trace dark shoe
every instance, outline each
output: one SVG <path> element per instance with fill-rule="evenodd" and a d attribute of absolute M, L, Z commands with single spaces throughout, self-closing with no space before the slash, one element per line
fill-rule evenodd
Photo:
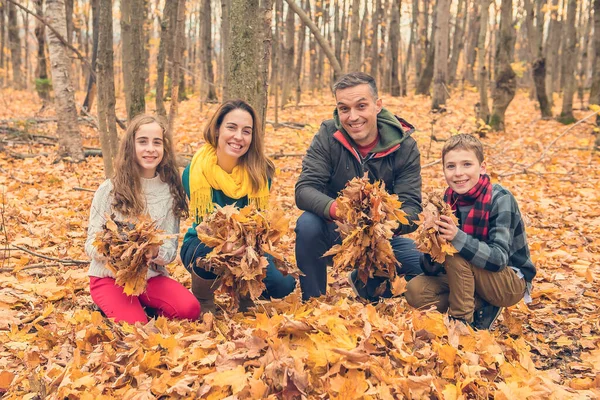
<path fill-rule="evenodd" d="M 499 307 L 492 305 L 488 303 L 488 304 L 479 309 L 475 311 L 473 318 L 473 327 L 478 330 L 489 330 L 502 312 L 503 307 Z"/>
<path fill-rule="evenodd" d="M 356 269 L 349 272 L 347 276 L 348 276 L 348 281 L 355 295 L 360 298 L 366 299 L 370 301 L 377 301 L 376 299 L 374 300 L 369 296 L 366 285 L 358 278 L 358 270 Z"/>

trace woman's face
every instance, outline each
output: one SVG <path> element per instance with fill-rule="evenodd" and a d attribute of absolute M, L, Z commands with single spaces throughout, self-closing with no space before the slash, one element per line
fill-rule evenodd
<path fill-rule="evenodd" d="M 217 148 L 217 157 L 220 162 L 236 165 L 241 157 L 248 152 L 252 140 L 253 130 L 253 120 L 251 114 L 244 110 L 240 109 L 235 109 L 226 114 L 218 131 Z"/>

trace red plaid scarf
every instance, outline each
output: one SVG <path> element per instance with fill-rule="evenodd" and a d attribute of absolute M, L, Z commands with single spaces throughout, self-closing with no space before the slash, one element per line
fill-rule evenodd
<path fill-rule="evenodd" d="M 446 191 L 444 197 L 444 201 L 449 204 L 456 213 L 459 206 L 468 206 L 473 205 L 472 209 L 470 210 L 466 219 L 462 223 L 462 230 L 466 233 L 484 241 L 488 239 L 489 227 L 489 221 L 492 199 L 492 187 L 489 175 L 480 175 L 478 183 L 466 193 L 461 195 L 456 193 L 449 187 Z"/>

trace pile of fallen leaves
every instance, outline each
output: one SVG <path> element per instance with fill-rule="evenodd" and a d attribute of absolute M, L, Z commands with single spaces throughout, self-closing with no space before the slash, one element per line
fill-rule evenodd
<path fill-rule="evenodd" d="M 68 399 L 251 398 L 302 398 L 346 398 L 385 399 L 397 398 L 474 399 L 600 399 L 600 295 L 598 289 L 600 273 L 600 155 L 592 151 L 594 138 L 591 125 L 564 126 L 554 119 L 538 119 L 537 101 L 530 100 L 526 91 L 519 91 L 507 111 L 506 132 L 489 134 L 483 142 L 490 176 L 514 194 L 524 217 L 532 259 L 538 270 L 529 306 L 522 302 L 505 310 L 495 332 L 474 332 L 455 327 L 440 313 L 410 309 L 402 298 L 386 300 L 374 306 L 350 300 L 352 291 L 345 277 L 330 271 L 328 296 L 302 304 L 297 295 L 266 303 L 249 314 L 223 314 L 211 323 L 152 319 L 146 326 L 115 324 L 93 311 L 86 265 L 60 264 L 60 259 L 86 260 L 84 245 L 92 193 L 73 188 L 95 189 L 105 178 L 101 158 L 89 157 L 82 164 L 61 163 L 40 154 L 54 152 L 53 146 L 0 132 L 6 150 L 27 155 L 22 160 L 0 151 L 0 213 L 2 217 L 0 240 L 0 391 L 3 399 Z M 294 186 L 301 170 L 301 158 L 318 128 L 317 122 L 329 118 L 336 99 L 305 93 L 301 106 L 280 109 L 280 120 L 307 124 L 303 130 L 266 125 L 266 153 L 288 155 L 276 158 L 277 172 L 270 195 L 271 206 L 280 206 L 293 220 L 302 214 L 295 206 Z M 478 124 L 472 114 L 480 95 L 467 85 L 464 91 L 448 100 L 448 111 L 436 119 L 435 134 L 443 140 L 453 131 L 475 132 Z M 181 102 L 175 132 L 179 151 L 190 154 L 202 144 L 200 132 L 219 104 L 203 105 L 203 112 L 198 112 L 198 101 Z M 444 141 L 433 140 L 423 129 L 412 134 L 421 149 L 423 193 L 445 187 L 439 159 Z M 0 95 L 0 118 L 30 118 L 41 109 L 36 94 L 4 88 Z M 420 128 L 431 124 L 424 97 L 385 98 L 386 107 Z M 56 124 L 43 121 L 28 127 L 30 133 L 56 137 Z M 172 277 L 189 287 L 190 275 L 179 262 L 167 266 Z M 86 146 L 99 147 L 97 131 L 85 124 L 80 125 Z M 286 259 L 294 260 L 293 231 L 283 241 Z M 589 115 L 583 108 L 573 110 L 578 119 Z M 118 101 L 120 115 L 127 115 L 123 101 Z M 51 108 L 38 116 L 55 117 Z M 555 102 L 554 113 L 560 113 L 560 102 Z M 181 224 L 183 234 L 192 221 Z M 568 128 L 568 134 L 554 142 Z M 532 168 L 522 168 L 539 160 Z"/>
<path fill-rule="evenodd" d="M 110 398 L 131 399 L 186 398 L 295 399 L 305 398 L 438 399 L 492 398 L 499 399 L 573 399 L 592 398 L 595 392 L 591 390 L 576 391 L 557 385 L 552 374 L 535 369 L 525 338 L 497 338 L 487 330 L 477 332 L 434 311 L 420 311 L 409 308 L 403 299 L 390 299 L 375 306 L 353 301 L 337 293 L 322 302 L 316 299 L 301 304 L 299 296 L 290 296 L 284 300 L 265 304 L 264 312 L 213 320 L 209 313 L 202 322 L 169 321 L 161 317 L 144 325 L 120 326 L 87 309 L 74 308 L 66 312 L 53 312 L 51 307 L 23 328 L 0 334 L 5 347 L 20 350 L 21 373 L 3 372 L 11 385 L 5 399 L 42 398 Z M 592 365 L 598 361 L 590 358 L 585 361 Z"/>
<path fill-rule="evenodd" d="M 365 284 L 369 277 L 377 276 L 386 277 L 393 281 L 397 278 L 396 268 L 399 264 L 394 254 L 390 241 L 399 225 L 408 223 L 405 212 L 400 209 L 402 203 L 398 199 L 397 195 L 388 193 L 383 182 L 379 181 L 370 183 L 367 172 L 363 178 L 355 178 L 348 182 L 337 199 L 337 218 L 336 222 L 342 240 L 341 244 L 333 246 L 324 256 L 333 255 L 333 264 L 335 269 L 358 269 L 358 278 Z"/>
<path fill-rule="evenodd" d="M 120 221 L 116 220 L 115 215 L 107 216 L 102 230 L 97 233 L 94 244 L 100 254 L 106 258 L 106 267 L 114 273 L 117 285 L 122 286 L 125 294 L 136 296 L 142 294 L 146 288 L 147 274 L 149 265 L 147 254 L 153 247 L 162 245 L 162 232 L 149 217 L 142 217 L 136 222 Z"/>
<path fill-rule="evenodd" d="M 241 209 L 231 205 L 221 207 L 217 205 L 215 211 L 204 219 L 196 228 L 200 240 L 205 244 L 213 249 L 206 257 L 197 259 L 198 266 L 219 276 L 219 286 L 214 293 L 224 295 L 229 300 L 226 304 L 226 309 L 233 311 L 238 309 L 240 298 L 249 297 L 253 300 L 258 299 L 266 288 L 263 282 L 269 262 L 266 255 L 271 255 L 276 267 L 285 274 L 297 275 L 297 268 L 285 260 L 283 255 L 278 251 L 277 246 L 282 238 L 287 233 L 289 226 L 289 221 L 281 210 L 276 210 L 265 212 L 257 210 L 252 204 Z"/>
<path fill-rule="evenodd" d="M 416 232 L 415 244 L 419 251 L 430 254 L 434 262 L 444 263 L 446 255 L 454 255 L 457 251 L 453 245 L 439 235 L 438 227 L 435 222 L 442 215 L 450 217 L 458 226 L 458 220 L 454 214 L 450 205 L 443 200 L 443 196 L 439 191 L 434 191 L 423 201 L 423 212 L 419 214 L 418 228 Z"/>

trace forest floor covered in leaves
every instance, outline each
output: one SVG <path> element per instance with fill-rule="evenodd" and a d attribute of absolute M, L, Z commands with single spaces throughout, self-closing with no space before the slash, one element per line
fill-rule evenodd
<path fill-rule="evenodd" d="M 83 248 L 93 192 L 104 179 L 102 158 L 90 157 L 83 164 L 55 163 L 53 111 L 47 109 L 38 115 L 40 104 L 34 94 L 4 90 L 0 97 L 0 397 L 11 399 L 63 398 L 101 399 L 206 398 L 283 398 L 380 399 L 408 398 L 583 399 L 600 397 L 600 190 L 600 154 L 592 152 L 595 116 L 571 128 L 552 120 L 541 120 L 535 103 L 520 92 L 507 111 L 507 127 L 505 133 L 488 133 L 483 140 L 492 181 L 501 183 L 515 195 L 525 217 L 532 258 L 538 269 L 530 306 L 520 303 L 504 312 L 496 331 L 474 332 L 434 311 L 411 309 L 402 297 L 370 305 L 354 298 L 342 274 L 330 272 L 328 296 L 302 304 L 298 289 L 285 300 L 261 303 L 253 311 L 192 322 L 152 320 L 145 326 L 116 325 L 93 310 L 88 288 L 87 265 L 63 260 L 86 260 Z M 271 205 L 283 208 L 293 220 L 301 213 L 294 206 L 293 187 L 301 169 L 301 159 L 321 121 L 331 116 L 334 100 L 328 96 L 305 96 L 300 108 L 289 107 L 279 113 L 279 121 L 287 123 L 277 129 L 268 124 L 266 134 L 267 151 L 274 159 L 278 172 L 272 188 Z M 422 153 L 424 192 L 446 187 L 438 161 L 443 141 L 454 132 L 475 133 L 479 128 L 473 116 L 478 94 L 470 90 L 454 93 L 444 114 L 429 114 L 430 98 L 414 96 L 397 100 L 384 95 L 384 106 L 418 127 L 415 137 Z M 194 98 L 181 104 L 175 132 L 178 151 L 189 156 L 202 144 L 202 129 L 217 105 L 202 106 Z M 86 147 L 99 147 L 96 131 L 86 122 L 80 124 Z M 189 287 L 190 278 L 179 262 L 169 266 L 171 275 Z M 289 227 L 286 254 L 293 261 L 293 225 Z M 594 112 L 576 110 L 577 120 Z M 191 223 L 181 222 L 182 233 Z"/>

